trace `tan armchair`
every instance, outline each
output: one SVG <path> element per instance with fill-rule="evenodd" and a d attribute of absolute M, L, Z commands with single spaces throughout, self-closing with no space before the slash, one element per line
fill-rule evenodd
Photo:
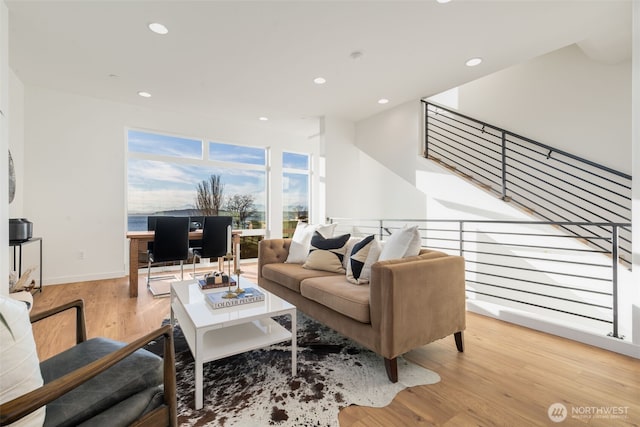
<path fill-rule="evenodd" d="M 0 425 L 8 425 L 46 405 L 45 426 L 56 425 L 75 425 L 89 421 L 96 425 L 177 426 L 177 420 L 173 332 L 171 325 L 164 326 L 128 344 L 102 338 L 86 339 L 86 333 L 83 300 L 77 300 L 32 316 L 31 324 L 69 309 L 76 309 L 76 346 L 39 363 L 45 385 L 0 405 Z M 145 350 L 141 350 L 148 342 L 164 337 L 164 359 Z"/>

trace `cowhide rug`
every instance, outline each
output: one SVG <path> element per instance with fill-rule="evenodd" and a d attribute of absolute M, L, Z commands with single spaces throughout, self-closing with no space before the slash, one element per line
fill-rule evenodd
<path fill-rule="evenodd" d="M 399 382 L 394 384 L 389 382 L 384 367 L 383 359 L 378 355 L 298 312 L 298 375 L 291 377 L 291 364 L 290 343 L 285 343 L 241 354 L 205 364 L 204 369 L 204 407 L 200 410 L 194 410 L 194 381 L 193 358 L 178 326 L 175 331 L 178 410 L 179 424 L 185 426 L 338 426 L 338 414 L 341 408 L 351 405 L 380 407 L 388 405 L 399 391 L 407 387 L 438 382 L 441 378 L 435 373 L 403 359 L 398 360 Z M 146 348 L 161 354 L 161 343 L 155 343 Z M 287 315 L 276 319 L 290 329 L 290 320 Z"/>

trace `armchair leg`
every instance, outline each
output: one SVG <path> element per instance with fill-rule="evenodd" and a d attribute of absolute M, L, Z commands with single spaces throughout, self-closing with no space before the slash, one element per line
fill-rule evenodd
<path fill-rule="evenodd" d="M 454 333 L 454 337 L 457 349 L 460 352 L 464 352 L 464 346 L 463 333 L 464 332 L 461 331 Z"/>
<path fill-rule="evenodd" d="M 398 381 L 398 380 L 397 358 L 390 359 L 386 358 L 384 359 L 385 363 L 385 367 L 389 380 L 393 383 L 399 382 Z"/>

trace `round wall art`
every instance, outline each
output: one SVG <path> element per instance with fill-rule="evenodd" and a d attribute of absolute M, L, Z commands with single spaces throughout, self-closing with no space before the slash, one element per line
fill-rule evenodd
<path fill-rule="evenodd" d="M 16 187 L 16 183 L 15 170 L 13 161 L 10 150 L 9 149 L 8 160 L 9 185 L 9 203 L 10 203 L 14 200 Z"/>

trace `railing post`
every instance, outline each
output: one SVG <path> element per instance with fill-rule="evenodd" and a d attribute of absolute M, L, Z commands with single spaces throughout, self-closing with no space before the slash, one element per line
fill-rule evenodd
<path fill-rule="evenodd" d="M 428 158 L 429 143 L 428 136 L 428 120 L 429 122 L 428 113 L 429 115 L 428 103 L 424 102 L 423 103 L 423 115 L 425 123 L 424 126 L 424 130 L 425 134 L 424 137 L 425 145 L 423 155 L 426 158 Z"/>
<path fill-rule="evenodd" d="M 506 163 L 506 132 L 503 130 L 501 133 L 501 193 L 503 201 L 507 201 L 507 186 Z"/>
<path fill-rule="evenodd" d="M 463 240 L 463 235 L 464 231 L 463 229 L 464 225 L 464 221 L 460 220 L 462 221 L 459 221 L 459 255 L 462 256 L 463 256 L 464 251 Z"/>
<path fill-rule="evenodd" d="M 619 230 L 617 225 L 612 225 L 612 278 L 613 318 L 613 331 L 612 336 L 620 339 L 618 331 L 618 264 L 619 264 L 618 260 Z"/>

